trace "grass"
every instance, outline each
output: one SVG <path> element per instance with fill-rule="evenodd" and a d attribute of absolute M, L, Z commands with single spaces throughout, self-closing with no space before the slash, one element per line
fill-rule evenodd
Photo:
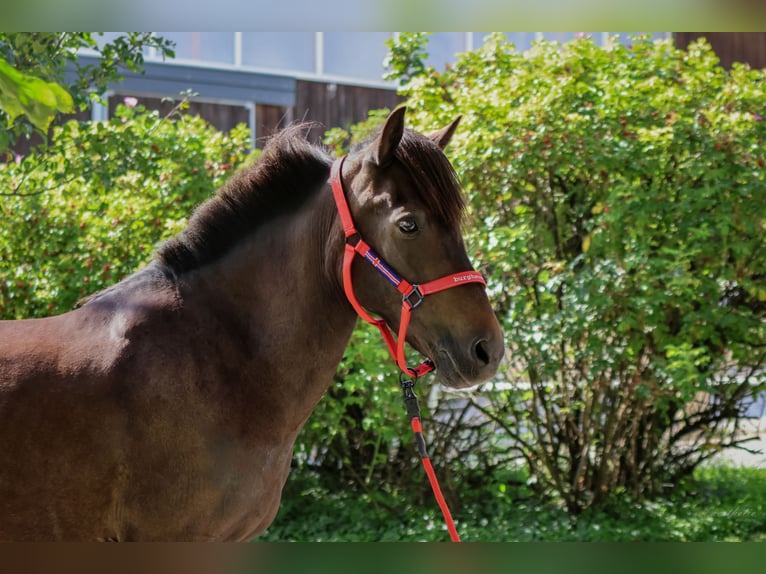
<path fill-rule="evenodd" d="M 722 467 L 699 468 L 688 481 L 666 498 L 640 502 L 617 496 L 609 506 L 586 512 L 573 519 L 558 504 L 536 500 L 523 491 L 508 491 L 501 485 L 490 485 L 481 492 L 464 492 L 461 508 L 452 510 L 463 541 L 753 541 L 766 541 L 766 469 Z M 367 494 L 329 490 L 310 474 L 297 474 L 288 481 L 280 511 L 272 527 L 256 541 L 449 541 L 446 527 L 434 501 L 428 498 L 424 504 L 413 504 L 414 494 L 381 491 Z"/>

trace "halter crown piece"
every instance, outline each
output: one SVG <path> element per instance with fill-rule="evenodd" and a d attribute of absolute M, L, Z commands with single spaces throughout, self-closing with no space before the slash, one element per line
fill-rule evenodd
<path fill-rule="evenodd" d="M 334 162 L 331 170 L 330 181 L 334 198 L 344 231 L 346 241 L 343 264 L 343 285 L 346 296 L 360 318 L 378 328 L 382 335 L 390 353 L 400 369 L 405 373 L 418 377 L 434 370 L 435 366 L 430 359 L 424 360 L 419 366 L 412 368 L 407 366 L 404 347 L 412 310 L 418 307 L 427 295 L 469 283 L 478 283 L 487 287 L 481 274 L 473 270 L 454 273 L 419 285 L 411 283 L 401 277 L 375 253 L 363 239 L 355 227 L 346 199 L 341 178 L 341 171 L 346 155 Z M 402 306 L 399 330 L 396 340 L 384 319 L 372 317 L 361 305 L 354 294 L 351 271 L 352 264 L 357 254 L 369 263 L 389 281 L 402 295 Z"/>

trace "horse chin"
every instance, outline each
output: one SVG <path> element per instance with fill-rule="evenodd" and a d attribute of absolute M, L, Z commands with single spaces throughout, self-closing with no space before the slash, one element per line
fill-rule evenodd
<path fill-rule="evenodd" d="M 433 347 L 414 337 L 407 342 L 423 356 L 427 357 L 434 363 L 436 380 L 443 385 L 455 389 L 467 389 L 485 382 L 486 378 L 477 373 L 469 366 L 462 365 L 448 349 L 440 344 Z"/>
<path fill-rule="evenodd" d="M 469 372 L 460 368 L 457 364 L 453 356 L 446 350 L 439 350 L 433 360 L 436 367 L 436 376 L 438 381 L 445 386 L 456 389 L 466 389 L 480 385 L 485 379 L 478 379 Z"/>

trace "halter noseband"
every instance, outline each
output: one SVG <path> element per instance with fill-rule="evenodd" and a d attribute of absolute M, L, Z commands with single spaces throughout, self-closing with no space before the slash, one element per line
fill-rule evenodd
<path fill-rule="evenodd" d="M 420 285 L 410 283 L 398 275 L 379 257 L 375 254 L 356 229 L 346 200 L 341 177 L 341 171 L 346 155 L 334 162 L 331 170 L 330 181 L 334 198 L 346 239 L 343 264 L 343 285 L 346 296 L 358 315 L 365 321 L 377 327 L 380 331 L 391 355 L 401 370 L 405 373 L 418 377 L 434 370 L 435 366 L 429 358 L 425 360 L 417 367 L 411 368 L 406 365 L 404 346 L 412 310 L 418 307 L 427 295 L 468 283 L 478 283 L 487 287 L 481 274 L 473 270 L 454 273 Z M 384 319 L 372 317 L 361 305 L 354 294 L 351 271 L 352 264 L 357 254 L 361 256 L 388 280 L 402 295 L 402 306 L 398 336 L 396 340 Z"/>

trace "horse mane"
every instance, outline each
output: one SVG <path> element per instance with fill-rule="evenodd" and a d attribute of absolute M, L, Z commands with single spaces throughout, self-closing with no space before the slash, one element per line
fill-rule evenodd
<path fill-rule="evenodd" d="M 310 143 L 305 135 L 311 124 L 298 123 L 284 129 L 272 136 L 259 157 L 252 166 L 242 169 L 220 187 L 215 196 L 201 204 L 192 215 L 186 228 L 158 247 L 154 260 L 160 264 L 161 274 L 172 276 L 200 267 L 217 259 L 256 228 L 277 216 L 297 210 L 328 178 L 332 160 L 321 148 Z M 455 171 L 439 147 L 427 137 L 406 128 L 394 156 L 411 179 L 417 199 L 434 210 L 434 215 L 449 229 L 459 232 L 465 209 L 465 200 Z M 117 284 L 81 299 L 77 304 L 77 308 L 121 286 Z M 352 153 L 370 144 L 369 140 L 355 145 Z"/>
<path fill-rule="evenodd" d="M 307 141 L 305 133 L 311 124 L 302 123 L 293 125 L 272 136 L 259 157 L 252 166 L 240 170 L 219 188 L 215 196 L 201 204 L 194 212 L 185 229 L 159 247 L 155 255 L 158 261 L 177 274 L 202 266 L 220 257 L 235 244 L 264 223 L 282 214 L 297 210 L 328 178 L 331 161 L 322 150 Z"/>
<path fill-rule="evenodd" d="M 176 274 L 197 268 L 218 258 L 230 248 L 260 225 L 281 214 L 296 210 L 328 176 L 331 160 L 320 148 L 309 143 L 304 136 L 309 124 L 296 124 L 281 131 L 270 139 L 262 154 L 252 166 L 238 172 L 219 189 L 215 196 L 198 207 L 184 230 L 159 247 L 155 257 Z M 449 228 L 459 231 L 465 207 L 463 195 L 454 169 L 437 145 L 427 137 L 406 129 L 395 155 L 414 183 L 414 190 L 420 201 L 433 209 L 436 216 Z"/>

